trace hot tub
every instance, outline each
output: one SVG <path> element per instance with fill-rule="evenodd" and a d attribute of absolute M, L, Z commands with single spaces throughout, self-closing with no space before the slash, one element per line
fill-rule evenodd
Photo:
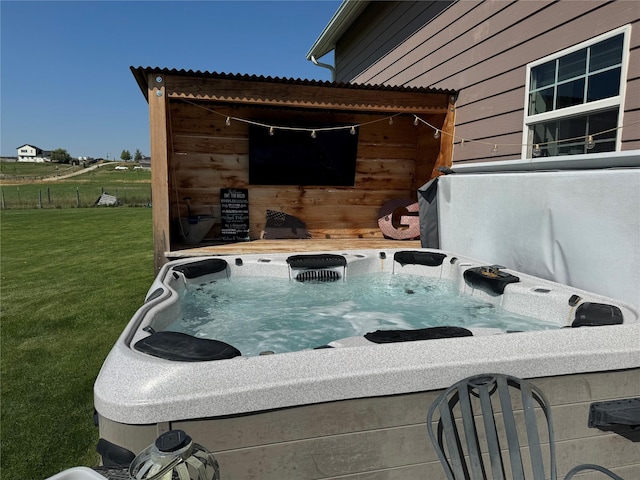
<path fill-rule="evenodd" d="M 442 474 L 434 453 L 426 443 L 423 415 L 437 392 L 469 374 L 497 372 L 533 379 L 571 417 L 589 433 L 571 431 L 564 445 L 570 450 L 586 436 L 590 437 L 585 461 L 613 466 L 610 452 L 599 463 L 593 454 L 613 442 L 618 456 L 640 453 L 637 444 L 618 446 L 619 436 L 586 429 L 586 418 L 575 417 L 593 401 L 640 395 L 640 326 L 637 308 L 615 300 L 443 251 L 428 249 L 404 250 L 374 250 L 293 254 L 257 254 L 199 257 L 170 262 L 163 267 L 150 289 L 143 306 L 137 311 L 107 358 L 95 383 L 95 406 L 99 416 L 103 460 L 112 457 L 118 446 L 137 454 L 164 431 L 180 428 L 217 455 L 224 479 L 339 478 L 343 476 L 386 472 L 384 478 L 440 478 Z M 516 327 L 483 323 L 484 313 L 456 317 L 455 324 L 448 324 L 446 315 L 411 329 L 399 322 L 386 324 L 378 317 L 369 328 L 360 309 L 346 314 L 359 328 L 346 335 L 338 328 L 335 338 L 314 338 L 293 348 L 260 346 L 256 351 L 215 337 L 216 328 L 185 330 L 179 324 L 189 324 L 182 297 L 201 289 L 209 314 L 216 317 L 215 302 L 235 303 L 220 292 L 241 288 L 246 278 L 259 279 L 257 289 L 274 292 L 278 283 L 304 284 L 307 293 L 320 288 L 331 301 L 344 302 L 330 288 L 342 289 L 361 278 L 412 282 L 400 284 L 401 302 L 412 304 L 442 282 L 463 300 L 472 299 L 472 312 L 498 312 L 516 316 Z M 237 331 L 251 333 L 270 307 L 248 309 L 238 304 Z M 431 306 L 417 302 L 415 308 L 429 317 Z M 578 462 L 572 457 L 566 469 Z"/>

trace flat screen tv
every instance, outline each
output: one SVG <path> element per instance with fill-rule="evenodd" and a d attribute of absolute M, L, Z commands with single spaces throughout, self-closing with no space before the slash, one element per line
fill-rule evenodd
<path fill-rule="evenodd" d="M 352 134 L 349 128 L 327 131 L 318 131 L 313 139 L 309 131 L 275 130 L 272 136 L 268 128 L 251 125 L 249 131 L 249 183 L 255 185 L 295 185 L 318 186 L 353 186 L 355 181 L 355 173 L 358 138 L 358 131 Z"/>

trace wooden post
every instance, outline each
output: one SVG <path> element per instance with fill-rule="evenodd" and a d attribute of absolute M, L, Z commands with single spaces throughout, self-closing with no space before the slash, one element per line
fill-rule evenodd
<path fill-rule="evenodd" d="M 47 188 L 48 203 L 49 205 L 51 204 L 51 200 L 50 187 Z"/>
<path fill-rule="evenodd" d="M 420 122 L 418 125 L 412 127 L 416 133 L 416 156 L 415 171 L 411 181 L 410 188 L 412 193 L 411 198 L 417 198 L 417 189 L 429 180 L 437 154 L 437 141 L 433 137 L 433 132 L 430 128 Z M 433 121 L 429 116 L 429 120 Z"/>
<path fill-rule="evenodd" d="M 80 205 L 80 202 L 79 187 L 76 187 L 76 196 L 77 206 L 79 209 Z"/>
<path fill-rule="evenodd" d="M 154 245 L 154 265 L 156 274 L 167 260 L 164 253 L 170 249 L 169 187 L 169 155 L 171 143 L 168 133 L 169 124 L 167 92 L 166 88 L 167 78 L 164 73 L 149 73 L 147 78 L 150 119 L 150 130 L 152 173 L 152 209 Z"/>
<path fill-rule="evenodd" d="M 38 208 L 41 209 L 42 209 L 42 191 L 43 190 L 39 189 L 38 202 Z"/>
<path fill-rule="evenodd" d="M 441 141 L 440 146 L 440 151 L 431 175 L 432 179 L 433 178 L 442 174 L 438 171 L 438 167 L 451 167 L 453 160 L 453 150 L 455 126 L 455 99 L 452 97 L 442 128 L 442 133 L 440 136 Z"/>
<path fill-rule="evenodd" d="M 3 211 L 6 207 L 5 202 L 5 195 L 4 188 L 1 192 L 1 208 Z"/>

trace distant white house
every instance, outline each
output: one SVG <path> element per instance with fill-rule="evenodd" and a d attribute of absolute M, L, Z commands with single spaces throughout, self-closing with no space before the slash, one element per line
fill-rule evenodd
<path fill-rule="evenodd" d="M 51 162 L 51 151 L 46 151 L 32 145 L 26 144 L 17 148 L 17 156 L 19 162 Z"/>

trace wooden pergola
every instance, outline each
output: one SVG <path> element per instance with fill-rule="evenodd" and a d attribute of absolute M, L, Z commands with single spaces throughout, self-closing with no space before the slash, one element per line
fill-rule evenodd
<path fill-rule="evenodd" d="M 364 248 L 391 241 L 384 238 L 377 225 L 377 215 L 383 202 L 396 198 L 415 198 L 417 189 L 438 173 L 438 166 L 451 166 L 456 92 L 450 90 L 346 84 L 295 79 L 270 78 L 132 66 L 131 71 L 149 104 L 152 170 L 153 231 L 156 270 L 172 257 L 210 253 L 227 253 L 281 249 L 294 250 L 327 250 L 357 243 Z M 298 124 L 335 125 L 359 125 L 355 180 L 350 186 L 255 185 L 249 184 L 249 124 L 283 126 Z M 249 218 L 250 242 L 229 243 L 220 241 L 220 225 L 216 223 L 200 245 L 182 245 L 176 234 L 176 221 L 190 212 L 211 212 L 220 219 L 220 190 L 228 188 L 247 189 L 249 193 Z M 261 239 L 267 209 L 283 211 L 305 221 L 313 240 L 270 241 Z"/>

